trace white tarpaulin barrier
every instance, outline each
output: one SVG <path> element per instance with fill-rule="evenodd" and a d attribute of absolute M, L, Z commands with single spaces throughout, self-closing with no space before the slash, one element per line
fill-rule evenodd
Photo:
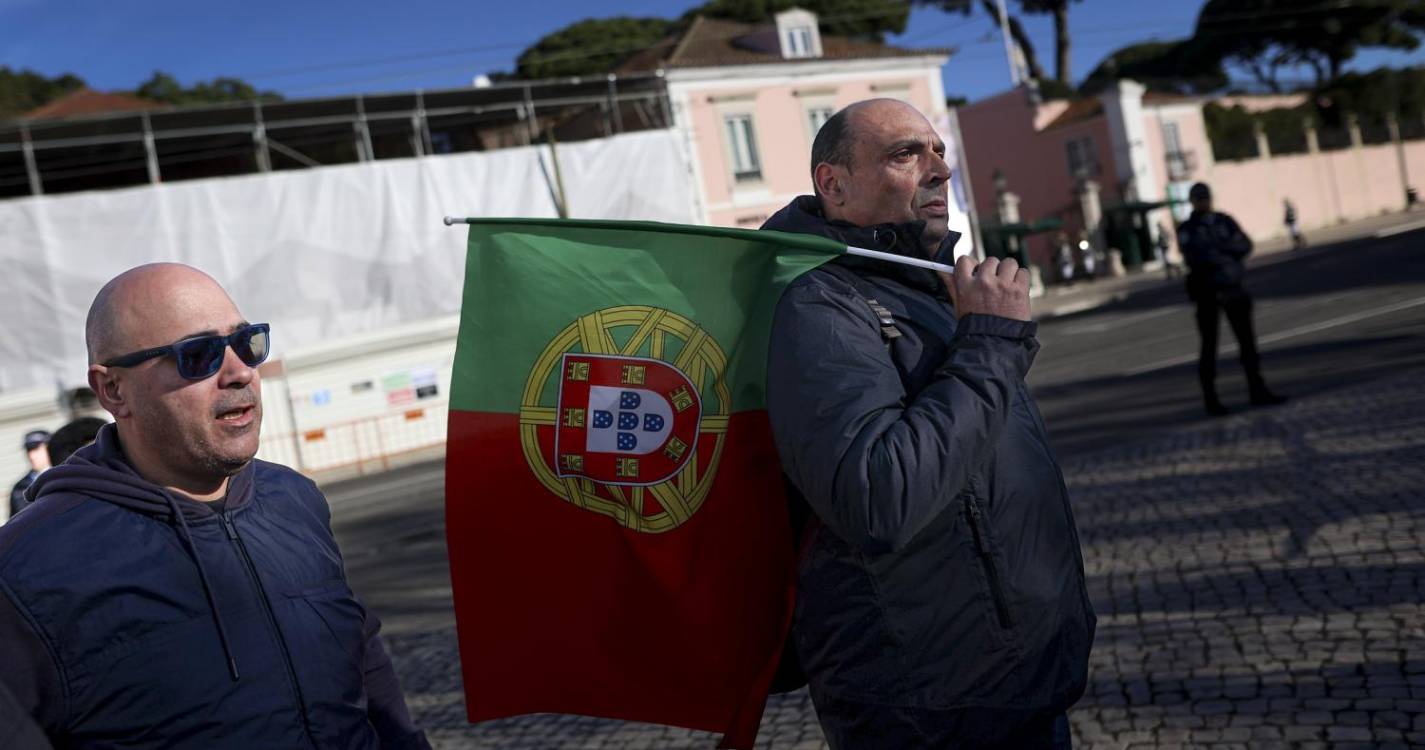
<path fill-rule="evenodd" d="M 125 269 L 152 261 L 180 261 L 203 269 L 223 283 L 248 320 L 273 323 L 275 352 L 459 312 L 467 231 L 441 224 L 443 215 L 550 217 L 557 215 L 552 164 L 547 146 L 397 160 L 0 202 L 0 392 L 35 386 L 85 385 L 84 317 L 101 284 Z M 673 131 L 647 131 L 557 147 L 571 217 L 693 222 L 693 187 L 685 154 Z"/>

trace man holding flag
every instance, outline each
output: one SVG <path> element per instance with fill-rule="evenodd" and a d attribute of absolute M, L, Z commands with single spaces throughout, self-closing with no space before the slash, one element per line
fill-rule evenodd
<path fill-rule="evenodd" d="M 1068 747 L 1066 711 L 1083 693 L 1095 621 L 1085 587 L 1080 548 L 1066 490 L 1024 378 L 1039 347 L 1030 315 L 1027 272 L 1013 261 L 959 259 L 952 274 L 845 254 L 793 280 L 776 308 L 769 345 L 767 408 L 782 466 L 810 511 L 799 566 L 793 639 L 832 750 L 856 748 Z M 856 103 L 829 119 L 815 138 L 811 164 L 816 196 L 802 196 L 771 218 L 762 228 L 815 235 L 909 259 L 949 259 L 958 235 L 947 228 L 949 170 L 942 141 L 920 112 L 899 101 L 883 99 Z"/>

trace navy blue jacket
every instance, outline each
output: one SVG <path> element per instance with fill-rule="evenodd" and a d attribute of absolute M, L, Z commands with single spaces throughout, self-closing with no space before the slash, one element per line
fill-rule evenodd
<path fill-rule="evenodd" d="M 1190 296 L 1196 299 L 1204 293 L 1234 291 L 1241 288 L 1245 271 L 1243 261 L 1252 252 L 1253 244 L 1230 215 L 1224 213 L 1196 211 L 1178 227 L 1178 237 L 1180 250 L 1189 268 L 1187 283 Z"/>
<path fill-rule="evenodd" d="M 13 485 L 10 494 L 10 503 L 9 514 L 11 518 L 25 508 L 28 503 L 25 493 L 38 477 L 40 473 L 32 469 Z"/>
<path fill-rule="evenodd" d="M 0 681 L 60 748 L 427 748 L 425 737 L 413 727 L 393 669 L 378 634 L 379 624 L 349 589 L 324 498 L 313 482 L 284 467 L 256 460 L 230 479 L 225 512 L 165 490 L 141 478 L 124 457 L 114 425 L 102 429 L 97 442 L 41 476 L 29 493 L 35 503 L 0 532 Z"/>
<path fill-rule="evenodd" d="M 779 301 L 772 327 L 768 369 L 768 413 L 784 471 L 817 520 L 799 565 L 794 641 L 824 728 L 834 748 L 1027 746 L 1015 735 L 1048 724 L 1079 698 L 1086 687 L 1087 659 L 1095 629 L 1069 497 L 1024 378 L 1038 350 L 1034 323 L 984 315 L 955 316 L 941 280 L 931 271 L 847 255 L 799 277 Z M 763 228 L 827 236 L 849 245 L 921 258 L 922 223 L 857 227 L 825 220 L 815 199 L 804 196 L 774 215 Z"/>

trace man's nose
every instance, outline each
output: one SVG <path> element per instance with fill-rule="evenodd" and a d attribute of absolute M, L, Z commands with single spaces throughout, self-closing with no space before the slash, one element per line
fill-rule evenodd
<path fill-rule="evenodd" d="M 230 346 L 225 349 L 223 361 L 217 376 L 219 380 L 218 384 L 219 388 L 242 388 L 251 383 L 256 376 L 256 369 L 244 363 Z"/>
<path fill-rule="evenodd" d="M 927 182 L 932 185 L 936 185 L 949 179 L 951 174 L 951 170 L 945 158 L 931 150 L 930 155 L 930 167 L 927 174 Z"/>

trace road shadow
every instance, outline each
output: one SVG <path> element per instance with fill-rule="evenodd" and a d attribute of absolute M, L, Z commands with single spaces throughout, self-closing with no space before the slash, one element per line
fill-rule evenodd
<path fill-rule="evenodd" d="M 1083 379 L 1030 388 L 1048 424 L 1051 444 L 1061 459 L 1068 459 L 1105 448 L 1134 444 L 1154 434 L 1187 427 L 1206 427 L 1224 423 L 1260 412 L 1245 409 L 1246 386 L 1236 354 L 1219 358 L 1218 391 L 1229 406 L 1243 411 L 1241 415 L 1215 420 L 1204 415 L 1195 362 L 1136 375 L 1121 375 Z M 1264 349 L 1262 367 L 1274 389 L 1298 400 L 1340 388 L 1368 387 L 1369 382 L 1425 363 L 1425 335 L 1392 335 L 1349 341 L 1331 341 Z"/>
<path fill-rule="evenodd" d="M 1299 251 L 1288 251 L 1249 259 L 1245 285 L 1257 300 L 1322 295 L 1353 288 L 1425 283 L 1425 233 L 1411 232 L 1382 239 L 1366 237 L 1315 246 Z M 1148 311 L 1168 306 L 1187 303 L 1184 280 L 1164 280 L 1160 283 L 1128 291 L 1123 298 L 1094 308 L 1054 318 L 1055 323 L 1078 321 L 1107 312 L 1128 313 Z"/>

